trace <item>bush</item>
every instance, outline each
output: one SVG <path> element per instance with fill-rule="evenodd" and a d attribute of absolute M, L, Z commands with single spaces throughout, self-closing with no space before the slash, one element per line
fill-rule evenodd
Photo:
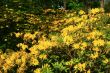
<path fill-rule="evenodd" d="M 24 28 L 24 30 L 22 31 L 14 32 L 16 31 L 10 32 L 14 35 L 9 34 L 13 37 L 15 37 L 15 38 L 11 40 L 16 40 L 18 41 L 14 41 L 16 47 L 12 47 L 20 50 L 14 51 L 9 48 L 4 53 L 1 49 L 0 54 L 0 71 L 3 73 L 13 72 L 18 73 L 29 73 L 27 72 L 34 73 L 72 73 L 70 72 L 76 73 L 80 73 L 84 72 L 91 73 L 109 72 L 110 66 L 110 57 L 109 59 L 110 53 L 110 49 L 109 51 L 110 45 L 110 41 L 109 37 L 110 37 L 109 33 L 110 29 L 110 21 L 109 23 L 110 17 L 110 13 L 104 13 L 104 10 L 99 8 L 94 8 L 96 9 L 92 9 L 86 14 L 82 9 L 78 12 L 66 13 L 62 19 L 62 16 L 59 20 L 59 16 L 53 16 L 55 17 L 51 19 L 52 15 L 49 16 L 45 16 L 45 20 L 39 18 L 39 16 L 31 14 L 26 14 L 26 18 L 25 23 L 28 23 L 26 26 L 29 26 L 29 28 Z M 25 25 L 26 24 L 22 24 L 18 26 L 25 27 Z M 21 30 L 21 28 L 18 29 Z"/>

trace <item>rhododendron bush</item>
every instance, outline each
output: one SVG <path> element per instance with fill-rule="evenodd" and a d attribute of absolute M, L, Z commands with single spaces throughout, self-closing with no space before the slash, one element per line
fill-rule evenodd
<path fill-rule="evenodd" d="M 19 49 L 15 51 L 8 48 L 4 53 L 1 49 L 0 54 L 0 72 L 3 73 L 53 73 L 109 73 L 110 71 L 110 13 L 104 13 L 104 10 L 99 8 L 95 8 L 88 11 L 88 13 L 81 10 L 77 12 L 71 11 L 73 12 L 65 11 L 64 15 L 58 14 L 56 16 L 52 15 L 46 16 L 43 17 L 32 14 L 25 14 L 26 18 L 26 24 L 24 24 L 24 23 L 20 25 L 18 23 L 19 30 L 18 29 L 19 32 L 14 31 L 10 33 L 11 36 L 16 38 L 12 39 L 12 40 L 16 40 L 16 43 L 14 43 L 16 47 L 12 47 L 17 49 Z M 16 16 L 15 18 L 17 22 L 23 18 Z M 48 11 L 53 11 L 55 14 L 55 10 L 50 10 Z M 25 29 L 23 31 L 21 27 Z M 47 12 L 45 11 L 44 15 Z"/>

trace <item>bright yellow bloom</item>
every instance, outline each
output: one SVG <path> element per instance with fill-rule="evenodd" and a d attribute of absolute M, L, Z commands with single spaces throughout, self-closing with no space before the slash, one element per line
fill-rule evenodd
<path fill-rule="evenodd" d="M 79 29 L 83 27 L 85 23 L 84 22 L 80 22 L 82 23 L 79 23 L 76 27 Z"/>
<path fill-rule="evenodd" d="M 65 61 L 66 65 L 72 65 L 73 64 L 73 60 L 71 60 L 66 62 Z"/>
<path fill-rule="evenodd" d="M 46 59 L 47 57 L 47 55 L 43 54 L 42 54 L 38 57 L 41 59 Z"/>
<path fill-rule="evenodd" d="M 107 58 L 101 62 L 103 62 L 103 63 L 107 64 L 109 61 Z"/>
<path fill-rule="evenodd" d="M 38 65 L 39 63 L 39 61 L 35 58 L 31 58 L 30 64 L 34 65 Z"/>
<path fill-rule="evenodd" d="M 85 50 L 87 46 L 87 44 L 88 43 L 85 42 L 81 43 L 81 48 L 80 46 L 81 50 Z"/>
<path fill-rule="evenodd" d="M 65 44 L 70 45 L 73 41 L 73 37 L 71 36 L 65 36 L 64 39 L 64 43 L 67 43 Z"/>
<path fill-rule="evenodd" d="M 67 33 L 67 31 L 64 31 L 60 34 L 63 36 L 67 36 L 68 31 Z"/>
<path fill-rule="evenodd" d="M 87 72 L 87 73 L 91 73 L 90 68 Z"/>
<path fill-rule="evenodd" d="M 31 54 L 35 54 L 38 55 L 39 53 L 37 49 L 37 45 L 32 46 L 29 50 L 31 51 Z"/>
<path fill-rule="evenodd" d="M 12 61 L 8 58 L 5 60 L 6 64 L 10 65 L 14 62 Z"/>
<path fill-rule="evenodd" d="M 99 12 L 100 10 L 97 8 L 94 9 L 93 10 L 92 8 L 91 13 L 95 14 Z"/>
<path fill-rule="evenodd" d="M 34 70 L 34 73 L 41 73 L 41 69 L 39 68 L 38 68 Z"/>
<path fill-rule="evenodd" d="M 109 45 L 110 47 L 110 41 L 107 41 L 107 45 Z"/>
<path fill-rule="evenodd" d="M 61 35 L 63 36 L 67 36 L 68 32 L 70 33 L 71 32 L 76 28 L 72 26 L 74 25 L 71 25 L 65 28 L 60 32 L 62 32 Z"/>
<path fill-rule="evenodd" d="M 70 19 L 67 19 L 65 24 L 71 23 L 74 19 L 72 18 L 68 18 Z"/>
<path fill-rule="evenodd" d="M 86 20 L 88 17 L 87 15 L 82 15 L 81 17 Z"/>
<path fill-rule="evenodd" d="M 16 62 L 16 64 L 20 65 L 22 62 L 22 60 L 21 59 L 17 59 Z"/>
<path fill-rule="evenodd" d="M 99 55 L 98 56 L 98 52 L 93 53 L 95 54 L 91 54 L 91 56 L 90 56 L 92 59 L 96 59 Z"/>
<path fill-rule="evenodd" d="M 57 45 L 55 44 L 57 43 L 46 40 L 43 40 L 45 41 L 39 41 L 39 45 L 38 43 L 37 48 L 40 50 L 44 50 L 50 48 Z"/>
<path fill-rule="evenodd" d="M 75 43 L 74 45 L 73 43 L 73 47 L 76 49 L 80 48 L 80 44 L 79 43 Z"/>
<path fill-rule="evenodd" d="M 54 41 L 56 41 L 58 37 L 56 36 L 51 36 L 51 40 Z"/>
<path fill-rule="evenodd" d="M 104 40 L 98 39 L 99 40 L 95 40 L 92 42 L 94 46 L 104 46 L 105 43 Z"/>
<path fill-rule="evenodd" d="M 92 14 L 96 14 L 102 12 L 104 12 L 104 9 L 102 8 L 93 8 L 95 9 L 91 9 L 90 12 Z"/>
<path fill-rule="evenodd" d="M 26 61 L 26 56 L 22 56 L 21 59 L 21 60 L 24 64 Z"/>
<path fill-rule="evenodd" d="M 82 10 L 80 10 L 79 13 L 81 15 L 85 14 L 86 13 Z"/>
<path fill-rule="evenodd" d="M 2 55 L 0 55 L 1 58 L 4 59 L 5 59 L 5 57 L 3 53 Z"/>
<path fill-rule="evenodd" d="M 81 47 L 85 47 L 83 48 L 87 47 L 87 43 L 85 42 L 84 41 L 81 45 L 83 46 Z"/>
<path fill-rule="evenodd" d="M 90 32 L 87 37 L 88 41 L 90 39 L 94 39 L 104 34 L 101 33 L 103 32 L 100 32 L 96 30 L 95 30 L 91 32 Z"/>
<path fill-rule="evenodd" d="M 24 40 L 27 40 L 32 39 L 33 40 L 36 36 L 37 32 L 34 34 L 28 33 L 24 34 Z"/>
<path fill-rule="evenodd" d="M 81 63 L 83 64 L 79 63 L 78 64 L 74 66 L 74 68 L 80 70 L 81 71 L 85 71 L 86 65 L 86 63 Z"/>
<path fill-rule="evenodd" d="M 15 35 L 17 38 L 21 36 L 23 34 L 21 33 L 17 32 L 19 33 L 15 33 Z"/>
<path fill-rule="evenodd" d="M 29 47 L 23 43 L 19 43 L 18 45 L 17 43 L 17 47 L 19 47 L 23 49 L 24 50 Z"/>
<path fill-rule="evenodd" d="M 35 35 L 39 33 L 37 30 L 34 34 Z"/>
<path fill-rule="evenodd" d="M 92 50 L 97 52 L 101 50 L 97 47 L 94 48 L 92 48 Z"/>

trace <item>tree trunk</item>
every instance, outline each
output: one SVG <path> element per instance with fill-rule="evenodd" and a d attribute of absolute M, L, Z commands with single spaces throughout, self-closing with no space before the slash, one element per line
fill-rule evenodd
<path fill-rule="evenodd" d="M 104 8 L 104 0 L 100 0 L 101 9 L 102 8 Z"/>

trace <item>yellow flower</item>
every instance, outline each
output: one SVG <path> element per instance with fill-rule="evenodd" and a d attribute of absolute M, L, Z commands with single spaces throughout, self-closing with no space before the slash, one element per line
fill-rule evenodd
<path fill-rule="evenodd" d="M 57 43 L 46 40 L 42 40 L 44 41 L 38 41 L 39 43 L 37 46 L 38 49 L 40 50 L 44 50 L 52 47 L 56 45 L 56 44 Z"/>
<path fill-rule="evenodd" d="M 39 53 L 37 49 L 37 45 L 32 46 L 29 50 L 31 51 L 31 54 L 35 54 L 38 55 Z"/>
<path fill-rule="evenodd" d="M 67 31 L 64 31 L 60 34 L 63 36 L 67 36 L 68 31 L 67 33 Z"/>
<path fill-rule="evenodd" d="M 104 40 L 100 39 L 96 40 L 95 40 L 92 42 L 94 46 L 104 46 L 105 43 Z"/>
<path fill-rule="evenodd" d="M 68 65 L 72 66 L 73 62 L 73 60 L 69 60 L 71 61 L 67 61 L 66 64 L 67 65 Z"/>
<path fill-rule="evenodd" d="M 80 10 L 79 13 L 81 15 L 85 14 L 86 13 L 82 10 Z"/>
<path fill-rule="evenodd" d="M 26 56 L 22 56 L 21 59 L 21 60 L 24 64 L 26 61 Z"/>
<path fill-rule="evenodd" d="M 83 22 L 82 22 L 77 25 L 77 29 L 79 29 L 83 27 L 85 23 Z"/>
<path fill-rule="evenodd" d="M 82 15 L 81 17 L 86 20 L 88 17 L 87 15 Z"/>
<path fill-rule="evenodd" d="M 71 25 L 67 27 L 69 32 L 73 31 L 74 29 L 73 25 Z"/>
<path fill-rule="evenodd" d="M 64 43 L 67 43 L 65 44 L 70 45 L 73 41 L 73 37 L 71 36 L 65 36 L 64 39 Z"/>
<path fill-rule="evenodd" d="M 29 47 L 26 45 L 22 45 L 22 49 L 24 50 Z"/>
<path fill-rule="evenodd" d="M 95 14 L 100 12 L 100 9 L 98 8 L 94 8 L 96 9 L 92 9 L 91 8 L 90 13 Z"/>
<path fill-rule="evenodd" d="M 87 47 L 87 43 L 85 42 L 84 42 L 81 44 L 83 48 Z"/>
<path fill-rule="evenodd" d="M 13 62 L 8 58 L 5 60 L 6 64 L 11 65 Z"/>
<path fill-rule="evenodd" d="M 22 63 L 21 59 L 17 59 L 16 62 L 16 64 L 20 65 Z"/>
<path fill-rule="evenodd" d="M 37 45 L 37 48 L 40 50 L 44 50 L 48 48 L 48 47 L 41 45 L 43 44 L 38 44 L 40 45 Z"/>
<path fill-rule="evenodd" d="M 87 43 L 85 42 L 84 41 L 81 45 L 80 49 L 83 50 L 85 50 L 87 46 Z"/>
<path fill-rule="evenodd" d="M 71 32 L 75 29 L 73 26 L 74 25 L 71 25 L 65 28 L 60 32 L 62 32 L 61 35 L 63 36 L 67 36 L 68 32 L 70 33 Z"/>
<path fill-rule="evenodd" d="M 19 43 L 18 45 L 17 43 L 17 47 L 19 47 L 23 49 L 24 50 L 29 47 L 23 43 Z"/>
<path fill-rule="evenodd" d="M 101 33 L 103 32 L 96 31 L 98 30 L 94 30 L 88 34 L 87 38 L 88 40 L 97 38 L 98 35 L 98 37 L 104 34 Z"/>
<path fill-rule="evenodd" d="M 37 30 L 34 34 L 35 35 L 39 33 Z"/>
<path fill-rule="evenodd" d="M 91 73 L 90 68 L 87 72 L 87 73 Z"/>
<path fill-rule="evenodd" d="M 99 55 L 98 56 L 98 52 L 93 53 L 95 54 L 91 54 L 91 56 L 90 56 L 92 59 L 96 59 Z"/>
<path fill-rule="evenodd" d="M 15 35 L 17 38 L 21 36 L 23 34 L 21 33 L 17 32 L 19 33 L 15 33 Z"/>
<path fill-rule="evenodd" d="M 56 36 L 51 36 L 51 40 L 54 41 L 56 41 L 58 37 Z"/>
<path fill-rule="evenodd" d="M 100 51 L 98 47 L 94 47 L 96 48 L 92 48 L 92 50 L 97 52 Z"/>
<path fill-rule="evenodd" d="M 107 64 L 109 61 L 107 58 L 104 60 L 103 59 L 103 63 Z"/>
<path fill-rule="evenodd" d="M 41 59 L 46 59 L 47 57 L 47 55 L 43 54 L 42 54 L 38 57 Z"/>
<path fill-rule="evenodd" d="M 107 41 L 107 45 L 109 45 L 110 47 L 110 41 Z"/>
<path fill-rule="evenodd" d="M 76 49 L 80 48 L 80 44 L 78 43 L 74 44 L 73 43 L 73 47 Z"/>
<path fill-rule="evenodd" d="M 103 13 L 104 11 L 104 9 L 102 8 L 95 8 L 90 10 L 90 14 L 92 14 Z"/>
<path fill-rule="evenodd" d="M 3 54 L 1 55 L 0 56 L 3 60 L 4 58 L 5 60 L 5 57 Z"/>
<path fill-rule="evenodd" d="M 83 64 L 79 63 L 78 64 L 74 66 L 74 68 L 80 70 L 81 71 L 85 71 L 86 65 L 86 63 L 81 63 Z"/>
<path fill-rule="evenodd" d="M 73 18 L 68 18 L 70 19 L 67 19 L 65 24 L 71 23 L 73 20 Z"/>
<path fill-rule="evenodd" d="M 30 64 L 34 65 L 38 65 L 39 63 L 39 61 L 35 58 L 31 58 Z"/>
<path fill-rule="evenodd" d="M 28 33 L 24 34 L 24 40 L 27 40 L 32 39 L 33 40 L 36 36 L 37 32 L 35 32 L 35 34 Z"/>
<path fill-rule="evenodd" d="M 39 68 L 38 68 L 34 70 L 34 73 L 41 73 L 41 69 Z"/>

